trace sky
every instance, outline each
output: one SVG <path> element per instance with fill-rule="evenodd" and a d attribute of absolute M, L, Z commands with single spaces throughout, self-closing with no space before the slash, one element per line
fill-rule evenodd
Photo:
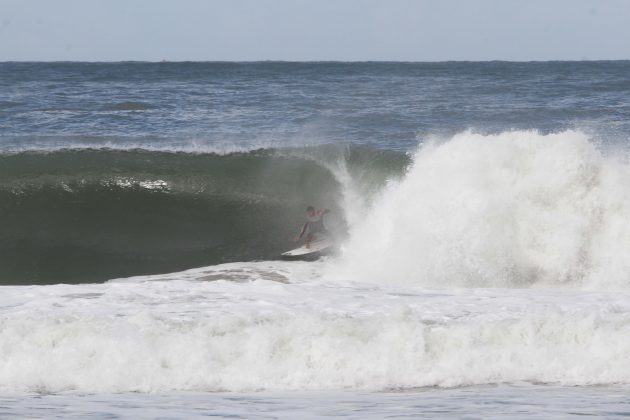
<path fill-rule="evenodd" d="M 361 61 L 382 60 L 393 61 L 506 60 L 513 61 L 630 59 L 630 0 L 53 0 L 0 0 L 0 61 L 247 61 L 270 60 L 303 61 Z"/>

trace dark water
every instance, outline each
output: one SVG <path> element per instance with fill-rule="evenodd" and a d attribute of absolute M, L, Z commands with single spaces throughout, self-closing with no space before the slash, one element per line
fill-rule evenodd
<path fill-rule="evenodd" d="M 548 132 L 577 128 L 603 143 L 625 144 L 630 136 L 630 62 L 577 62 L 493 63 L 70 63 L 0 63 L 0 284 L 91 282 L 121 276 L 156 273 L 221 262 L 273 258 L 290 245 L 305 206 L 312 203 L 334 209 L 330 222 L 342 236 L 345 228 L 340 205 L 341 188 L 335 168 L 348 169 L 365 191 L 375 191 L 388 177 L 401 174 L 409 160 L 405 153 L 431 137 L 447 138 L 457 132 L 470 129 L 490 134 L 515 129 L 533 129 Z"/>

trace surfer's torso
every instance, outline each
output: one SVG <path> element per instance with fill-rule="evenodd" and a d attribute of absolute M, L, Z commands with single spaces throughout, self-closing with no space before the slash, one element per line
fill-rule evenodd
<path fill-rule="evenodd" d="M 307 216 L 307 234 L 321 233 L 325 233 L 326 231 L 323 221 L 323 215 L 319 214 L 316 214 L 312 216 Z"/>

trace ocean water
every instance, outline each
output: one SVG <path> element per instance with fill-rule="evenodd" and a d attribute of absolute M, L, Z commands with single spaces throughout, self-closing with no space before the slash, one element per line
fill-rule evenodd
<path fill-rule="evenodd" d="M 627 396 L 630 377 L 630 62 L 464 63 L 0 63 L 0 416 L 19 418 L 231 417 L 244 418 L 523 417 L 628 416 Z M 313 262 L 280 260 L 278 255 L 291 248 L 308 204 L 332 209 L 326 222 L 339 247 L 336 253 Z"/>

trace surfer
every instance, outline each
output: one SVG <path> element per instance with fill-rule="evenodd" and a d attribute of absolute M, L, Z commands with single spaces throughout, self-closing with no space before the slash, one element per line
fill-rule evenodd
<path fill-rule="evenodd" d="M 309 248 L 312 241 L 316 235 L 325 235 L 328 233 L 324 225 L 323 220 L 324 215 L 331 211 L 328 209 L 321 209 L 315 210 L 314 206 L 308 206 L 306 210 L 306 216 L 307 220 L 304 224 L 299 234 L 293 239 L 296 241 L 300 240 L 306 233 L 305 247 Z"/>

